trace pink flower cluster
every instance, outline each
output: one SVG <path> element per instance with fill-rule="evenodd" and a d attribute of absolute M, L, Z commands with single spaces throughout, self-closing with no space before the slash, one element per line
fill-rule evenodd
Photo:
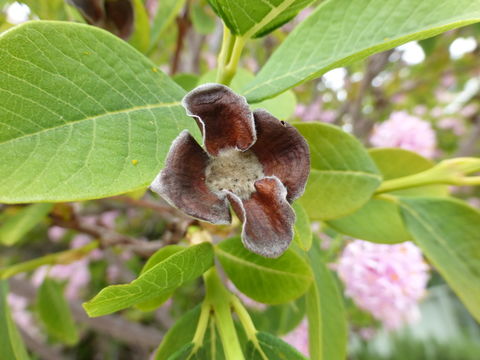
<path fill-rule="evenodd" d="M 376 147 L 397 147 L 416 152 L 427 158 L 431 158 L 434 156 L 436 147 L 436 135 L 429 122 L 423 120 L 404 111 L 398 111 L 392 113 L 389 119 L 382 123 L 377 124 L 370 139 L 371 144 Z"/>
<path fill-rule="evenodd" d="M 295 348 L 304 355 L 308 357 L 309 355 L 309 347 L 308 338 L 309 332 L 307 319 L 305 318 L 294 330 L 284 336 L 283 335 L 283 340 Z"/>
<path fill-rule="evenodd" d="M 417 246 L 410 242 L 392 245 L 376 244 L 360 240 L 355 240 L 346 246 L 338 262 L 337 271 L 345 286 L 346 295 L 352 298 L 360 308 L 369 312 L 377 319 L 382 322 L 387 329 L 397 329 L 406 323 L 411 323 L 419 318 L 418 302 L 426 295 L 426 287 L 429 277 L 429 268 L 423 259 L 421 251 Z"/>

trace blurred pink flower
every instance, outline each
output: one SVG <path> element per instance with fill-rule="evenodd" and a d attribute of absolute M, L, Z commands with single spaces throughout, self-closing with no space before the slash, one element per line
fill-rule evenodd
<path fill-rule="evenodd" d="M 360 240 L 355 240 L 346 246 L 338 262 L 337 269 L 339 276 L 345 284 L 345 292 L 347 296 L 351 297 L 360 308 L 369 312 L 377 319 L 382 322 L 387 329 L 397 329 L 406 323 L 411 323 L 418 319 L 420 315 L 417 302 L 426 295 L 426 287 L 429 277 L 429 268 L 423 259 L 420 249 L 411 242 L 392 245 L 376 244 Z"/>
<path fill-rule="evenodd" d="M 465 134 L 466 130 L 465 126 L 462 120 L 457 118 L 452 117 L 448 117 L 440 120 L 437 124 L 438 128 L 452 130 L 453 133 L 458 136 Z"/>
<path fill-rule="evenodd" d="M 283 335 L 283 340 L 289 344 L 294 347 L 300 352 L 307 357 L 309 356 L 308 329 L 308 323 L 305 318 L 294 330 L 284 336 Z"/>
<path fill-rule="evenodd" d="M 436 140 L 436 135 L 429 122 L 422 120 L 403 111 L 400 111 L 392 113 L 389 119 L 384 122 L 379 124 L 375 127 L 370 139 L 371 144 L 376 147 L 397 147 L 416 152 L 428 158 L 432 158 L 435 154 Z"/>
<path fill-rule="evenodd" d="M 9 305 L 12 318 L 20 329 L 24 331 L 33 338 L 38 339 L 43 339 L 42 334 L 35 321 L 32 314 L 28 309 L 29 303 L 28 299 L 22 296 L 11 293 L 7 294 L 7 301 Z"/>
<path fill-rule="evenodd" d="M 295 116 L 299 118 L 303 121 L 309 122 L 314 121 L 320 121 L 328 123 L 332 123 L 336 117 L 336 112 L 332 110 L 326 110 L 322 109 L 322 102 L 320 98 L 313 102 L 308 105 L 301 104 L 297 104 L 295 111 Z"/>
<path fill-rule="evenodd" d="M 64 228 L 57 226 L 51 226 L 48 230 L 48 235 L 49 239 L 53 242 L 59 242 L 63 237 L 66 233 L 68 231 Z"/>

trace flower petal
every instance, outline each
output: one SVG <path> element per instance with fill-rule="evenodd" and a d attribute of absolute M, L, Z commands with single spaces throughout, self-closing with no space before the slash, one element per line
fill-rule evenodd
<path fill-rule="evenodd" d="M 187 111 L 187 114 L 194 117 L 202 132 L 204 137 L 204 144 L 208 153 L 216 157 L 222 149 L 233 148 L 243 151 L 247 150 L 255 142 L 256 138 L 253 116 L 244 97 L 237 95 L 227 87 L 223 85 L 210 83 L 202 85 L 193 90 L 185 96 L 182 102 Z"/>
<path fill-rule="evenodd" d="M 257 140 L 251 149 L 256 155 L 263 167 L 265 175 L 278 177 L 287 189 L 287 200 L 291 202 L 299 197 L 303 194 L 310 170 L 310 154 L 308 144 L 301 134 L 291 125 L 285 122 L 279 120 L 263 109 L 254 110 L 254 116 L 257 134 Z"/>
<path fill-rule="evenodd" d="M 173 142 L 169 151 L 166 161 L 166 166 L 158 175 L 151 185 L 150 188 L 161 196 L 173 206 L 193 217 L 216 224 L 229 224 L 231 221 L 231 216 L 226 198 L 221 199 L 209 190 L 205 182 L 205 169 L 209 161 L 209 157 L 201 147 L 185 129 Z"/>
<path fill-rule="evenodd" d="M 279 257 L 288 247 L 293 237 L 293 227 L 295 220 L 295 213 L 286 199 L 287 192 L 281 181 L 274 177 L 266 177 L 255 182 L 256 191 L 246 200 L 242 200 L 237 196 L 229 192 L 228 196 L 233 208 L 237 214 L 243 221 L 242 240 L 246 248 L 253 252 L 266 257 L 273 258 Z"/>

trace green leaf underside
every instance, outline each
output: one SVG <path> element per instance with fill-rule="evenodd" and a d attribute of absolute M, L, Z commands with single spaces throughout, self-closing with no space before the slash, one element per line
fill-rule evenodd
<path fill-rule="evenodd" d="M 151 256 L 146 263 L 142 269 L 140 275 L 142 274 L 170 256 L 176 253 L 185 249 L 185 247 L 177 245 L 170 245 L 160 249 Z M 172 291 L 138 304 L 135 306 L 139 309 L 146 312 L 154 310 L 163 304 L 167 300 L 172 296 L 173 292 Z"/>
<path fill-rule="evenodd" d="M 18 242 L 32 229 L 43 220 L 53 207 L 53 204 L 44 203 L 39 204 L 34 204 L 24 208 L 4 222 L 0 227 L 0 244 L 8 246 L 14 245 Z"/>
<path fill-rule="evenodd" d="M 6 280 L 0 280 L 0 346 L 2 359 L 7 360 L 27 360 L 29 359 L 20 335 L 11 316 L 7 301 L 8 288 L 8 284 Z"/>
<path fill-rule="evenodd" d="M 314 1 L 312 0 L 270 0 L 266 1 L 252 0 L 208 0 L 215 11 L 223 20 L 232 33 L 236 35 L 241 35 L 247 38 L 254 38 L 264 36 L 290 20 L 302 9 Z"/>
<path fill-rule="evenodd" d="M 407 228 L 422 251 L 459 297 L 476 320 L 480 322 L 480 270 L 480 214 L 477 210 L 458 200 L 439 198 L 406 198 L 400 198 L 401 212 Z"/>
<path fill-rule="evenodd" d="M 200 315 L 201 307 L 197 306 L 186 313 L 169 329 L 155 353 L 155 360 L 162 360 L 167 359 L 185 345 L 191 342 L 195 333 Z"/>
<path fill-rule="evenodd" d="M 294 30 L 272 55 L 254 80 L 244 88 L 243 93 L 249 101 L 255 102 L 271 97 L 307 80 L 318 77 L 329 70 L 355 62 L 375 53 L 389 49 L 412 40 L 424 39 L 452 29 L 468 25 L 480 21 L 480 0 L 472 0 L 440 1 L 436 0 L 332 0 L 321 3 L 317 10 L 313 13 Z"/>
<path fill-rule="evenodd" d="M 315 280 L 306 296 L 307 308 L 307 317 L 309 324 L 309 343 L 310 355 L 312 360 L 344 360 L 346 356 L 348 333 L 348 329 L 345 310 L 343 304 L 343 299 L 336 282 L 332 274 L 323 262 L 321 258 L 319 242 L 315 242 L 309 252 L 309 258 L 314 274 Z"/>
<path fill-rule="evenodd" d="M 93 317 L 105 315 L 151 299 L 156 298 L 166 293 L 169 293 L 183 284 L 196 278 L 202 274 L 213 265 L 213 251 L 211 243 L 203 243 L 185 249 L 172 255 L 156 265 L 141 275 L 129 284 L 108 286 L 102 290 L 91 300 L 83 304 L 89 316 Z"/>
<path fill-rule="evenodd" d="M 58 22 L 29 22 L 0 35 L 0 63 L 5 64 L 0 71 L 0 151 L 2 158 L 0 165 L 0 202 L 68 201 L 104 197 L 138 189 L 149 185 L 162 166 L 172 140 L 184 129 L 188 129 L 196 136 L 199 131 L 179 103 L 185 92 L 156 68 L 151 62 L 124 42 L 107 32 L 93 27 L 79 24 Z"/>
<path fill-rule="evenodd" d="M 373 161 L 364 147 L 351 135 L 334 126 L 318 123 L 294 123 L 296 127 L 309 143 L 311 157 L 311 171 L 304 194 L 299 200 L 300 204 L 304 207 L 311 219 L 318 220 L 325 220 L 337 218 L 351 213 L 359 208 L 368 201 L 375 190 L 380 185 L 381 176 Z"/>
<path fill-rule="evenodd" d="M 256 335 L 261 348 L 269 360 L 308 360 L 294 348 L 282 340 L 268 333 L 258 332 Z M 264 360 L 264 358 L 253 343 L 249 341 L 246 346 L 245 354 L 245 358 L 249 360 Z"/>
<path fill-rule="evenodd" d="M 237 288 L 239 290 L 251 298 L 257 301 L 269 304 L 275 304 L 286 303 L 299 297 L 306 292 L 313 278 L 311 271 L 307 263 L 298 255 L 292 250 L 287 250 L 283 255 L 276 259 L 269 259 L 255 254 L 245 249 L 239 237 L 235 237 L 222 242 L 214 249 L 222 266 L 229 278 Z"/>
<path fill-rule="evenodd" d="M 43 282 L 38 291 L 37 298 L 37 309 L 39 317 L 48 333 L 55 339 L 69 345 L 74 345 L 79 339 L 77 330 L 67 302 L 63 294 L 62 286 L 58 283 L 50 278 L 46 278 Z"/>
<path fill-rule="evenodd" d="M 401 218 L 398 205 L 380 197 L 374 197 L 358 210 L 353 213 L 341 218 L 332 220 L 328 222 L 329 226 L 342 233 L 356 238 L 379 243 L 396 243 L 411 240 L 411 236 L 407 231 Z M 433 162 L 413 152 L 401 149 L 391 148 L 383 148 L 369 150 L 370 155 L 383 175 L 384 180 L 389 180 L 418 173 L 427 170 L 433 166 Z M 394 194 L 408 196 L 446 196 L 448 193 L 448 187 L 441 185 L 434 186 L 424 186 L 392 192 Z"/>
<path fill-rule="evenodd" d="M 294 226 L 294 240 L 304 251 L 308 251 L 310 249 L 312 242 L 312 233 L 310 221 L 308 215 L 306 211 L 300 203 L 296 202 L 292 204 L 292 206 L 296 214 L 296 218 Z"/>

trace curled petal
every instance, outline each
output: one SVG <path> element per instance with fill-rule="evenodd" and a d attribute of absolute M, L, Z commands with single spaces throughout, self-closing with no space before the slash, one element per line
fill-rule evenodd
<path fill-rule="evenodd" d="M 237 214 L 243 221 L 242 239 L 246 248 L 253 252 L 266 257 L 273 258 L 279 257 L 288 247 L 293 237 L 293 227 L 295 220 L 295 213 L 286 199 L 287 192 L 282 183 L 276 177 L 266 177 L 255 182 L 255 191 L 248 200 L 242 200 L 237 196 L 230 192 L 228 196 L 233 208 Z"/>
<path fill-rule="evenodd" d="M 299 197 L 303 194 L 310 170 L 310 154 L 308 144 L 301 134 L 291 125 L 285 122 L 279 120 L 265 110 L 255 110 L 254 114 L 257 136 L 257 140 L 251 149 L 256 155 L 263 167 L 265 175 L 278 177 L 287 189 L 287 200 L 291 202 Z"/>
<path fill-rule="evenodd" d="M 168 154 L 165 167 L 158 175 L 151 185 L 150 188 L 161 196 L 173 206 L 193 217 L 216 224 L 229 224 L 231 221 L 231 216 L 226 198 L 221 199 L 209 190 L 205 182 L 205 169 L 208 163 L 209 157 L 191 135 L 185 130 L 173 142 Z"/>
<path fill-rule="evenodd" d="M 216 157 L 222 149 L 235 148 L 242 151 L 247 150 L 255 142 L 256 138 L 253 116 L 244 97 L 237 95 L 224 85 L 211 83 L 200 86 L 188 93 L 183 100 L 183 105 L 186 109 L 189 116 L 194 116 L 203 134 L 205 147 L 208 153 Z"/>

